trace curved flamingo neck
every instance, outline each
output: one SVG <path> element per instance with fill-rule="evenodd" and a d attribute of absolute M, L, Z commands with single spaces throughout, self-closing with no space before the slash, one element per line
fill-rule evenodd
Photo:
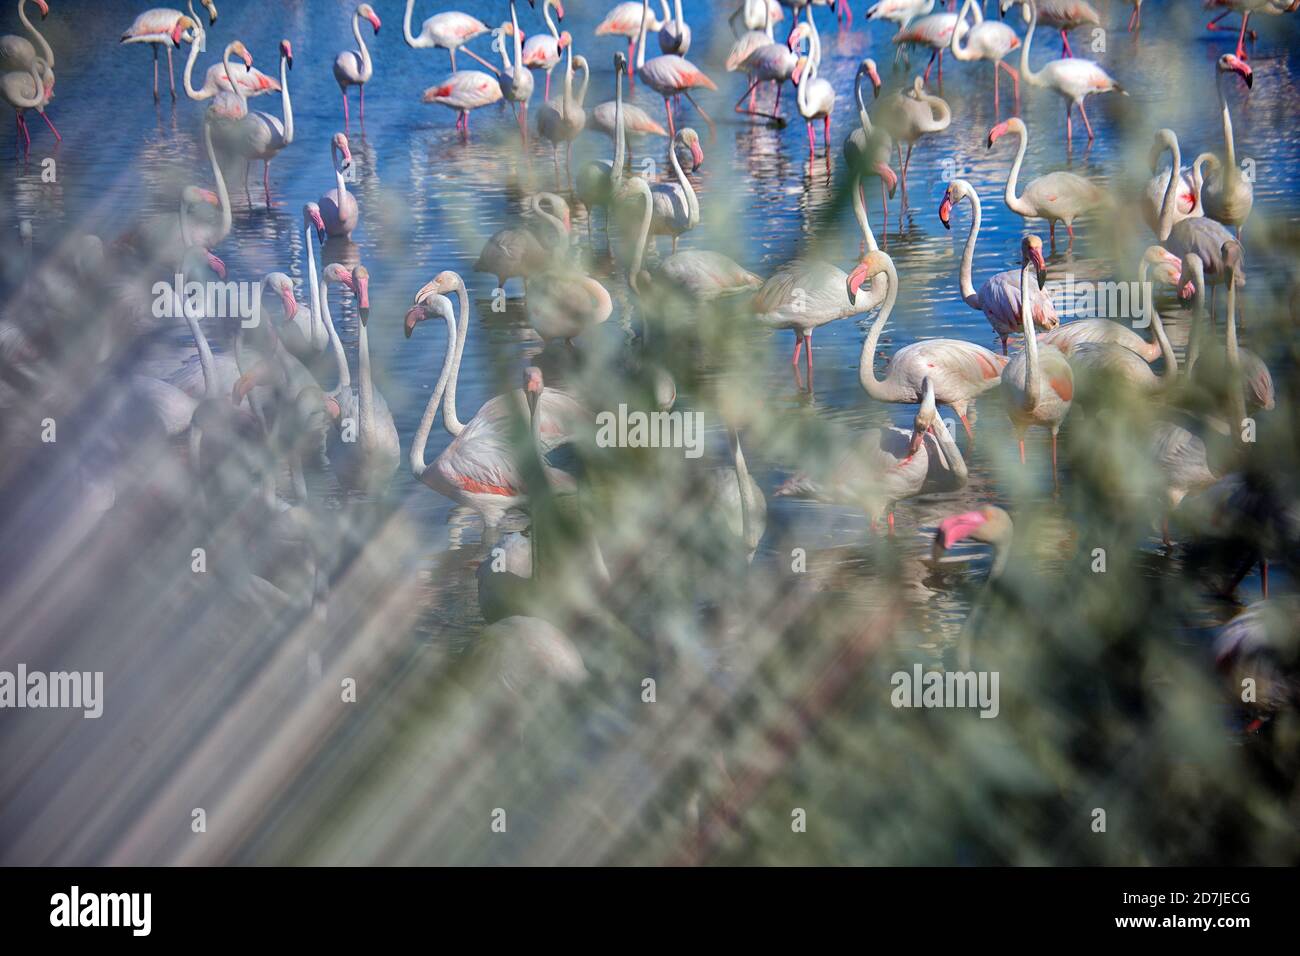
<path fill-rule="evenodd" d="M 630 180 L 633 186 L 645 201 L 645 205 L 632 264 L 629 274 L 629 284 L 634 292 L 640 292 L 638 286 L 639 276 L 648 242 L 653 218 L 653 197 L 648 183 L 642 178 L 638 176 Z"/>
<path fill-rule="evenodd" d="M 234 43 L 228 45 L 223 52 L 222 64 L 233 93 L 239 100 L 246 114 L 247 111 L 247 97 L 242 89 L 236 81 L 231 69 L 230 62 L 230 56 L 234 48 Z"/>
<path fill-rule="evenodd" d="M 447 327 L 448 339 L 442 367 L 439 378 L 427 404 L 416 432 L 413 438 L 409 454 L 409 462 L 413 476 L 420 480 L 427 469 L 425 453 L 429 436 L 450 377 L 453 360 L 457 347 L 457 339 L 455 318 L 448 309 L 443 315 Z"/>
<path fill-rule="evenodd" d="M 1176 134 L 1168 130 L 1164 130 L 1161 137 L 1165 147 L 1172 152 L 1172 162 L 1170 178 L 1162 198 L 1159 220 L 1159 238 L 1162 243 L 1167 240 L 1173 227 L 1173 219 L 1176 209 L 1176 196 L 1181 178 L 1181 153 Z"/>
<path fill-rule="evenodd" d="M 955 58 L 962 61 L 970 61 L 980 59 L 978 55 L 971 52 L 969 42 L 969 32 L 967 36 L 967 45 L 963 48 L 960 43 L 961 34 L 959 28 L 974 0 L 965 0 L 958 15 L 950 41 L 950 51 Z"/>
<path fill-rule="evenodd" d="M 1027 370 L 1024 403 L 1025 409 L 1033 409 L 1039 405 L 1041 396 L 1041 375 L 1036 335 L 1032 318 L 1032 296 L 1030 272 L 1033 263 L 1027 260 L 1022 264 L 1020 280 L 1021 302 L 1021 323 L 1024 333 Z"/>
<path fill-rule="evenodd" d="M 1225 337 L 1225 344 L 1230 380 L 1228 385 L 1238 430 L 1247 416 L 1244 397 L 1241 364 L 1237 335 L 1236 268 L 1226 262 L 1224 278 L 1227 289 L 1227 327 Z"/>
<path fill-rule="evenodd" d="M 1008 208 L 1022 216 L 1035 217 L 1038 210 L 1016 194 L 1018 179 L 1027 150 L 1027 130 L 1015 130 L 1019 140 L 1017 152 L 1010 170 L 1005 189 L 1004 198 Z"/>
<path fill-rule="evenodd" d="M 877 379 L 874 368 L 875 352 L 882 333 L 895 305 L 897 297 L 897 274 L 891 258 L 886 258 L 883 270 L 886 276 L 887 286 L 885 301 L 871 327 L 861 349 L 859 368 L 859 380 L 862 387 L 871 397 L 884 402 L 893 402 L 907 398 L 895 382 L 889 379 Z"/>
<path fill-rule="evenodd" d="M 963 300 L 972 308 L 982 311 L 982 304 L 973 284 L 973 263 L 976 244 L 982 220 L 981 202 L 975 189 L 971 186 L 966 192 L 972 206 L 972 219 L 961 261 L 959 284 Z"/>
<path fill-rule="evenodd" d="M 1186 357 L 1186 371 L 1190 375 L 1198 360 L 1205 313 L 1205 279 L 1203 263 L 1198 254 L 1191 253 L 1184 259 L 1191 272 L 1194 290 L 1192 327 L 1190 331 Z"/>
<path fill-rule="evenodd" d="M 211 132 L 211 124 L 205 117 L 204 126 L 205 147 L 214 176 L 221 212 L 221 221 L 220 235 L 207 244 L 211 247 L 228 235 L 232 226 L 232 212 L 226 183 L 216 154 Z"/>
<path fill-rule="evenodd" d="M 340 152 L 336 144 L 331 141 L 331 154 L 335 172 L 336 180 L 336 188 L 338 195 L 338 209 L 341 217 L 344 207 L 344 203 L 347 193 L 346 181 L 341 167 L 337 158 Z"/>
<path fill-rule="evenodd" d="M 642 0 L 642 15 L 641 26 L 638 35 L 638 47 L 637 52 L 636 67 L 638 71 L 645 66 L 645 57 L 646 35 L 648 31 L 649 7 L 649 0 Z"/>
<path fill-rule="evenodd" d="M 1021 50 L 1020 63 L 1020 72 L 1023 79 L 1037 86 L 1045 85 L 1042 76 L 1042 71 L 1033 72 L 1030 67 L 1030 50 L 1038 19 L 1037 5 L 1030 0 L 1027 4 L 1030 11 L 1027 30 Z"/>
<path fill-rule="evenodd" d="M 292 106 L 288 78 L 288 60 L 283 51 L 281 51 L 280 64 L 280 78 L 282 98 L 283 130 L 283 142 L 286 146 L 292 143 L 294 138 L 294 124 Z"/>
<path fill-rule="evenodd" d="M 415 48 L 427 48 L 435 45 L 432 41 L 424 37 L 423 33 L 418 37 L 413 34 L 411 28 L 415 0 L 407 0 L 403 23 L 403 32 L 405 41 L 408 46 Z"/>
<path fill-rule="evenodd" d="M 1170 341 L 1163 326 L 1163 322 L 1155 304 L 1153 292 L 1147 284 L 1149 272 L 1149 263 L 1144 255 L 1139 271 L 1139 288 L 1145 300 L 1147 319 L 1152 329 L 1152 333 L 1158 344 L 1165 364 L 1162 380 L 1163 384 L 1172 384 L 1178 373 L 1178 362 Z"/>
<path fill-rule="evenodd" d="M 742 541 L 747 552 L 758 543 L 750 544 L 754 540 L 753 529 L 753 513 L 757 506 L 750 477 L 737 429 L 730 427 L 731 448 L 738 487 L 742 523 Z"/>
<path fill-rule="evenodd" d="M 367 46 L 364 40 L 360 26 L 360 13 L 355 11 L 352 20 L 353 33 L 358 44 L 361 61 L 361 78 L 363 82 L 368 81 L 372 74 L 372 60 Z"/>
<path fill-rule="evenodd" d="M 333 320 L 329 304 L 329 281 L 322 276 L 317 282 L 317 290 L 316 294 L 321 313 L 321 318 L 325 325 L 336 363 L 337 379 L 335 394 L 340 394 L 351 387 L 350 373 L 345 351 Z M 310 272 L 315 276 L 314 249 L 313 251 Z"/>
<path fill-rule="evenodd" d="M 862 198 L 861 177 L 855 177 L 852 186 L 852 200 L 854 214 L 862 233 L 864 242 L 868 250 L 873 252 L 878 251 L 879 247 L 870 223 L 867 211 Z"/>
<path fill-rule="evenodd" d="M 205 33 L 200 26 L 195 32 L 191 43 L 191 47 L 183 74 L 183 86 L 186 93 L 191 99 L 200 101 L 205 100 L 215 95 L 215 91 L 209 92 L 205 89 L 195 89 L 192 83 L 192 74 L 200 49 L 205 39 Z"/>
<path fill-rule="evenodd" d="M 1225 182 L 1229 173 L 1236 168 L 1235 147 L 1235 142 L 1229 106 L 1223 84 L 1225 73 L 1219 72 L 1216 77 L 1216 86 L 1220 103 L 1223 134 L 1224 135 L 1226 168 L 1224 172 L 1223 181 Z"/>
<path fill-rule="evenodd" d="M 545 0 L 543 10 L 543 15 L 545 23 L 552 36 L 558 41 L 559 39 L 559 32 L 556 25 L 552 19 L 550 12 L 551 4 L 550 0 Z"/>
<path fill-rule="evenodd" d="M 53 50 L 43 36 L 26 15 L 26 8 L 28 0 L 21 0 L 18 13 L 21 24 L 35 39 L 42 51 L 42 57 L 46 62 L 49 68 L 53 69 L 55 65 L 55 59 Z"/>
<path fill-rule="evenodd" d="M 456 289 L 459 314 L 455 339 L 454 359 L 446 389 L 443 414 L 445 427 L 454 436 L 459 436 L 466 426 L 458 419 L 456 404 L 458 377 L 468 336 L 470 303 L 467 290 L 461 277 L 456 274 Z"/>
<path fill-rule="evenodd" d="M 689 179 L 685 173 L 678 158 L 676 148 L 669 148 L 669 160 L 677 180 L 678 185 L 683 191 L 687 204 L 689 228 L 693 228 L 699 224 L 700 212 L 696 194 Z"/>

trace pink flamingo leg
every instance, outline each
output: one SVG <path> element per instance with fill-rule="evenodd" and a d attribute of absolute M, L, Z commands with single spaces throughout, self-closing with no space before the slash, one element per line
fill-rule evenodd
<path fill-rule="evenodd" d="M 995 81 L 995 117 L 1000 120 L 1000 92 L 999 88 L 1000 78 L 1000 61 L 995 61 L 994 65 Z"/>
<path fill-rule="evenodd" d="M 1244 42 L 1248 20 L 1251 12 L 1248 10 L 1243 13 L 1243 17 L 1238 41 L 1237 52 L 1237 56 L 1242 60 L 1248 59 L 1244 46 Z"/>
<path fill-rule="evenodd" d="M 1130 16 L 1128 23 L 1128 32 L 1133 32 L 1138 15 L 1140 10 L 1140 6 L 1135 6 Z"/>
<path fill-rule="evenodd" d="M 1067 101 L 1066 107 L 1067 115 L 1067 150 L 1072 146 L 1072 102 Z"/>
<path fill-rule="evenodd" d="M 1081 114 L 1087 130 L 1089 142 L 1093 141 L 1095 136 L 1086 113 L 1086 107 L 1084 101 L 1080 101 L 1079 105 Z"/>
<path fill-rule="evenodd" d="M 155 102 L 159 102 L 160 98 L 158 86 L 158 72 L 159 68 L 158 57 L 158 48 L 157 44 L 152 44 L 154 61 L 153 68 L 154 72 L 153 91 Z"/>
<path fill-rule="evenodd" d="M 923 75 L 923 82 L 928 85 L 931 70 L 934 64 L 936 59 L 939 55 L 939 51 L 936 49 L 932 54 Z"/>
<path fill-rule="evenodd" d="M 999 61 L 999 65 L 1004 69 L 1012 76 L 1013 82 L 1015 105 L 1015 113 L 1020 113 L 1020 77 L 1018 71 L 1014 68 L 1003 62 Z"/>
<path fill-rule="evenodd" d="M 1065 29 L 1060 30 L 1063 46 L 1063 53 L 1065 57 L 1073 58 L 1073 54 L 1068 42 L 1068 37 Z"/>
<path fill-rule="evenodd" d="M 627 64 L 627 74 L 630 79 L 633 75 L 634 69 L 634 54 L 635 40 L 630 37 L 628 41 Z"/>
<path fill-rule="evenodd" d="M 806 124 L 809 146 L 809 150 L 810 160 L 815 156 L 815 141 L 812 122 L 807 120 Z"/>
<path fill-rule="evenodd" d="M 1067 247 L 1067 252 L 1072 250 L 1074 239 L 1074 234 L 1072 226 L 1070 223 L 1066 223 L 1066 227 L 1069 238 L 1069 241 Z"/>
<path fill-rule="evenodd" d="M 1026 462 L 1024 439 L 1022 438 L 1018 440 L 1019 457 L 1020 463 L 1023 467 Z"/>
<path fill-rule="evenodd" d="M 264 161 L 264 185 L 265 201 L 267 208 L 271 208 L 271 199 L 269 189 L 269 160 Z"/>
<path fill-rule="evenodd" d="M 349 120 L 348 99 L 346 89 L 346 87 L 342 87 L 342 93 L 345 122 L 345 132 L 349 127 Z"/>
<path fill-rule="evenodd" d="M 360 125 L 364 128 L 364 85 L 359 86 L 359 101 Z"/>
<path fill-rule="evenodd" d="M 47 124 L 55 137 L 57 142 L 61 142 L 62 138 L 50 119 L 47 113 L 42 110 L 40 114 Z"/>
<path fill-rule="evenodd" d="M 457 72 L 456 59 L 456 47 L 449 47 L 449 54 L 452 72 Z"/>
<path fill-rule="evenodd" d="M 803 338 L 797 330 L 794 332 L 795 342 L 795 347 L 792 359 L 792 365 L 797 369 L 803 346 Z"/>
<path fill-rule="evenodd" d="M 813 359 L 812 336 L 812 330 L 808 330 L 804 335 L 806 347 L 806 364 L 808 376 L 808 388 L 810 392 L 813 390 Z"/>
<path fill-rule="evenodd" d="M 549 93 L 551 77 L 551 70 L 546 70 L 546 79 L 544 93 L 544 102 L 549 102 Z"/>
<path fill-rule="evenodd" d="M 881 180 L 884 231 L 884 245 L 887 249 L 888 237 L 889 233 L 888 226 L 888 215 L 889 211 L 888 204 L 888 189 L 883 178 Z"/>
<path fill-rule="evenodd" d="M 823 117 L 824 141 L 828 162 L 830 157 L 829 134 L 830 115 Z"/>
<path fill-rule="evenodd" d="M 893 538 L 895 529 L 895 516 L 893 511 L 890 511 L 887 516 L 888 535 Z"/>
<path fill-rule="evenodd" d="M 167 52 L 169 75 L 169 81 L 172 101 L 176 101 L 176 92 L 174 80 L 173 55 L 173 48 L 169 43 L 166 48 Z"/>
<path fill-rule="evenodd" d="M 669 133 L 670 139 L 675 137 L 675 127 L 671 101 L 670 97 L 666 96 L 664 99 L 669 127 Z"/>
<path fill-rule="evenodd" d="M 1060 489 L 1058 471 L 1057 440 L 1057 434 L 1053 430 L 1052 437 L 1052 462 L 1054 489 L 1058 494 Z"/>

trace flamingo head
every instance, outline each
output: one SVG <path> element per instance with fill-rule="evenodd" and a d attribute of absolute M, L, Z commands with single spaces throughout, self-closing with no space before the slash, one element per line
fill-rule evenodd
<path fill-rule="evenodd" d="M 935 425 L 939 421 L 934 392 L 930 379 L 926 377 L 922 383 L 922 401 L 914 419 L 912 435 L 909 446 L 909 457 L 915 454 L 921 447 L 927 433 L 933 434 Z"/>
<path fill-rule="evenodd" d="M 369 278 L 368 269 L 363 265 L 357 265 L 351 273 L 351 288 L 358 298 L 358 313 L 362 325 L 367 324 L 370 311 L 370 304 L 368 288 Z"/>
<path fill-rule="evenodd" d="M 1221 256 L 1225 273 L 1230 272 L 1234 274 L 1240 274 L 1243 270 L 1244 263 L 1243 250 L 1240 242 L 1234 239 L 1229 239 L 1221 245 Z"/>
<path fill-rule="evenodd" d="M 934 558 L 940 557 L 960 541 L 968 538 L 976 541 L 993 544 L 1004 543 L 1009 539 L 1013 529 L 1012 518 L 1002 509 L 989 504 L 978 509 L 948 517 L 940 522 L 933 545 Z"/>
<path fill-rule="evenodd" d="M 569 31 L 561 31 L 557 41 L 558 47 L 561 50 L 568 48 L 572 42 L 572 37 Z"/>
<path fill-rule="evenodd" d="M 404 322 L 405 337 L 409 339 L 418 323 L 427 319 L 441 316 L 450 321 L 454 319 L 454 313 L 450 300 L 432 289 L 433 283 L 429 283 L 420 290 L 412 307 L 407 311 Z"/>
<path fill-rule="evenodd" d="M 625 54 L 618 52 L 614 56 L 614 63 L 616 75 L 620 74 L 626 70 L 627 62 Z"/>
<path fill-rule="evenodd" d="M 319 241 L 323 244 L 327 238 L 326 230 L 319 206 L 313 202 L 309 202 L 303 206 L 303 217 L 304 225 L 308 225 L 313 226 L 316 230 Z"/>
<path fill-rule="evenodd" d="M 40 12 L 41 18 L 44 19 L 48 16 L 49 10 L 46 0 L 33 0 Z"/>
<path fill-rule="evenodd" d="M 530 414 L 535 414 L 544 386 L 543 374 L 537 366 L 528 366 L 523 373 L 523 389 L 529 406 Z"/>
<path fill-rule="evenodd" d="M 324 411 L 331 421 L 337 422 L 341 416 L 341 407 L 336 397 L 327 395 L 324 401 Z"/>
<path fill-rule="evenodd" d="M 254 368 L 239 376 L 232 388 L 232 402 L 235 406 L 239 406 L 251 391 L 257 386 L 270 384 L 273 379 L 270 366 L 265 362 L 259 362 Z"/>
<path fill-rule="evenodd" d="M 792 83 L 797 87 L 800 83 L 808 67 L 808 58 L 805 56 L 800 56 L 797 61 L 791 76 Z"/>
<path fill-rule="evenodd" d="M 547 0 L 548 3 L 555 9 L 558 19 L 562 21 L 566 15 L 561 0 Z"/>
<path fill-rule="evenodd" d="M 298 307 L 294 292 L 292 280 L 286 274 L 275 272 L 267 275 L 264 281 L 264 287 L 267 291 L 272 292 L 279 296 L 283 307 L 285 321 L 290 321 L 295 317 Z"/>
<path fill-rule="evenodd" d="M 787 45 L 791 51 L 796 51 L 809 34 L 809 31 L 806 23 L 801 22 L 796 26 L 787 39 Z"/>
<path fill-rule="evenodd" d="M 197 24 L 187 16 L 182 15 L 176 22 L 170 34 L 170 37 L 174 47 L 179 48 L 182 42 L 183 37 L 187 35 L 187 31 L 196 30 L 200 30 Z"/>
<path fill-rule="evenodd" d="M 214 253 L 209 250 L 204 250 L 205 257 L 207 265 L 218 278 L 224 281 L 227 275 L 227 268 L 223 260 Z"/>
<path fill-rule="evenodd" d="M 218 12 L 214 0 L 201 0 L 202 6 L 207 10 L 209 17 L 209 26 L 213 25 L 217 22 L 218 16 Z"/>
<path fill-rule="evenodd" d="M 877 174 L 886 185 L 890 198 L 893 198 L 898 184 L 898 178 L 890 166 L 885 162 L 881 162 L 875 165 L 875 170 Z"/>
<path fill-rule="evenodd" d="M 996 125 L 989 131 L 987 139 L 987 148 L 991 148 L 997 140 L 1009 130 L 1009 121 L 1004 121 Z"/>
<path fill-rule="evenodd" d="M 967 195 L 967 184 L 962 180 L 954 180 L 947 185 L 939 210 L 939 217 L 946 230 L 951 228 L 950 222 L 952 209 Z"/>
<path fill-rule="evenodd" d="M 292 69 L 293 63 L 293 56 L 291 42 L 287 39 L 282 39 L 280 46 L 280 51 L 281 55 L 285 60 L 288 68 Z"/>
<path fill-rule="evenodd" d="M 337 132 L 332 139 L 332 148 L 338 150 L 342 157 L 342 161 L 339 167 L 340 171 L 345 171 L 350 167 L 352 160 L 348 138 L 343 132 Z"/>
<path fill-rule="evenodd" d="M 861 258 L 859 262 L 849 274 L 846 279 L 846 288 L 850 301 L 854 301 L 861 286 L 876 275 L 885 270 L 884 263 L 885 256 L 881 251 L 877 250 L 868 253 Z"/>
<path fill-rule="evenodd" d="M 229 47 L 230 52 L 240 57 L 244 62 L 246 66 L 251 68 L 253 63 L 253 57 L 242 42 L 236 39 Z"/>
<path fill-rule="evenodd" d="M 858 71 L 860 75 L 866 75 L 871 81 L 873 89 L 873 97 L 878 97 L 882 86 L 882 82 L 878 72 L 877 65 L 874 59 L 866 58 L 861 63 Z"/>
<path fill-rule="evenodd" d="M 363 3 L 357 9 L 357 15 L 371 22 L 375 35 L 380 31 L 381 23 L 380 19 L 371 6 L 367 3 Z"/>
<path fill-rule="evenodd" d="M 1221 56 L 1218 61 L 1217 68 L 1220 73 L 1233 72 L 1241 76 L 1248 89 L 1253 88 L 1253 70 L 1246 62 L 1234 54 L 1228 53 Z"/>
<path fill-rule="evenodd" d="M 699 168 L 704 163 L 704 155 L 698 134 L 693 128 L 684 128 L 677 133 L 677 140 L 690 150 L 695 168 Z"/>
<path fill-rule="evenodd" d="M 1041 238 L 1035 235 L 1031 235 L 1024 238 L 1022 242 L 1022 263 L 1030 263 L 1034 265 L 1039 289 L 1044 287 L 1046 279 L 1046 266 L 1043 254 Z"/>
<path fill-rule="evenodd" d="M 1199 272 L 1202 279 L 1204 275 L 1204 265 L 1198 254 L 1193 252 L 1184 257 L 1182 261 L 1180 274 L 1177 283 L 1179 287 L 1179 295 L 1181 299 L 1186 300 L 1190 299 L 1196 294 L 1198 285 L 1197 278 Z"/>

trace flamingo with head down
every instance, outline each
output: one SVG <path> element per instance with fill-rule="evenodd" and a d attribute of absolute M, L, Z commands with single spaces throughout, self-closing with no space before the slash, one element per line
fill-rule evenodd
<path fill-rule="evenodd" d="M 368 3 L 361 3 L 356 9 L 352 17 L 352 28 L 358 49 L 341 51 L 334 61 L 333 72 L 343 98 L 345 130 L 349 127 L 348 88 L 354 85 L 359 88 L 360 122 L 364 127 L 364 86 L 373 76 L 373 62 L 370 52 L 363 39 L 359 22 L 363 17 L 372 25 L 375 36 L 381 28 L 381 20 Z"/>
<path fill-rule="evenodd" d="M 352 165 L 352 158 L 347 136 L 340 132 L 331 139 L 331 159 L 335 174 L 336 187 L 328 191 L 321 197 L 318 204 L 328 235 L 350 239 L 359 222 L 360 212 L 357 200 L 347 189 L 347 174 Z"/>
<path fill-rule="evenodd" d="M 422 102 L 447 106 L 457 112 L 456 128 L 464 137 L 469 135 L 469 115 L 471 111 L 502 100 L 502 87 L 495 77 L 477 70 L 466 70 L 453 73 L 438 84 L 425 90 L 422 95 Z"/>

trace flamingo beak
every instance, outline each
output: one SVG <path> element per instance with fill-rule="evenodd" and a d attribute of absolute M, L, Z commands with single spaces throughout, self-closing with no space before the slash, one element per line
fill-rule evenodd
<path fill-rule="evenodd" d="M 1236 71 L 1242 76 L 1248 89 L 1253 89 L 1253 69 L 1245 63 L 1241 63 Z"/>
<path fill-rule="evenodd" d="M 321 215 L 318 210 L 312 210 L 311 213 L 312 222 L 317 232 L 319 240 L 322 244 L 327 240 L 327 232 Z"/>
<path fill-rule="evenodd" d="M 1030 253 L 1030 257 L 1034 264 L 1039 288 L 1043 289 L 1046 279 L 1046 267 L 1044 258 L 1041 249 L 1037 248 L 1031 248 Z"/>
<path fill-rule="evenodd" d="M 174 47 L 178 48 L 181 46 L 182 38 L 184 31 L 184 26 L 182 22 L 178 22 L 171 32 L 171 37 Z"/>
<path fill-rule="evenodd" d="M 341 408 L 337 399 L 332 396 L 327 396 L 325 400 L 324 407 L 326 413 L 331 420 L 336 421 L 341 417 Z"/>
<path fill-rule="evenodd" d="M 219 197 L 213 191 L 205 189 L 199 189 L 198 194 L 204 202 L 215 206 L 220 204 Z"/>
<path fill-rule="evenodd" d="M 908 457 L 913 457 L 921 447 L 924 441 L 924 437 L 928 430 L 926 427 L 914 427 L 908 450 Z"/>
<path fill-rule="evenodd" d="M 285 57 L 288 68 L 292 70 L 293 64 L 293 56 L 290 41 L 286 40 L 282 44 L 282 51 Z"/>
<path fill-rule="evenodd" d="M 947 550 L 952 548 L 955 544 L 972 534 L 986 523 L 987 519 L 983 513 L 976 511 L 972 511 L 949 517 L 941 521 L 935 539 L 935 551 Z"/>
<path fill-rule="evenodd" d="M 951 229 L 950 221 L 951 211 L 953 204 L 951 199 L 946 194 L 944 199 L 941 203 L 939 210 L 939 218 L 946 229 Z"/>
<path fill-rule="evenodd" d="M 295 316 L 298 309 L 298 305 L 291 288 L 285 288 L 281 290 L 281 296 L 285 312 L 285 316 L 286 320 L 292 320 Z"/>
<path fill-rule="evenodd" d="M 868 73 L 873 85 L 873 97 L 878 98 L 882 85 L 880 77 L 875 67 L 868 67 Z"/>
<path fill-rule="evenodd" d="M 554 4 L 558 19 L 562 21 L 565 16 L 564 6 L 557 0 Z"/>
<path fill-rule="evenodd" d="M 695 166 L 698 167 L 702 166 L 704 159 L 703 151 L 698 141 L 691 141 L 690 147 Z"/>
<path fill-rule="evenodd" d="M 424 310 L 422 305 L 417 304 L 413 306 L 407 311 L 404 321 L 404 327 L 405 337 L 409 339 L 418 323 L 425 317 Z"/>
<path fill-rule="evenodd" d="M 48 16 L 49 8 L 45 0 L 34 0 L 40 11 L 41 17 L 43 20 Z"/>
<path fill-rule="evenodd" d="M 848 296 L 851 301 L 855 300 L 859 290 L 868 277 L 868 266 L 864 263 L 860 263 L 847 275 L 846 285 Z"/>
<path fill-rule="evenodd" d="M 882 162 L 876 165 L 876 171 L 878 175 L 886 184 L 890 198 L 894 196 L 898 182 L 898 177 L 889 166 L 887 163 Z"/>
<path fill-rule="evenodd" d="M 372 11 L 367 19 L 368 19 L 372 25 L 375 35 L 380 31 L 381 24 L 380 17 Z"/>
<path fill-rule="evenodd" d="M 256 384 L 257 374 L 257 370 L 252 370 L 239 376 L 232 389 L 232 402 L 235 406 L 239 406 L 247 395 L 253 388 Z"/>
<path fill-rule="evenodd" d="M 355 290 L 359 300 L 359 316 L 363 325 L 367 323 L 370 310 L 370 306 L 368 294 L 368 276 L 363 275 L 354 279 Z"/>
<path fill-rule="evenodd" d="M 1195 282 L 1189 279 L 1181 288 L 1179 291 L 1180 298 L 1184 300 L 1191 299 L 1195 293 Z"/>
<path fill-rule="evenodd" d="M 225 263 L 216 255 L 209 250 L 206 255 L 208 265 L 212 270 L 221 280 L 225 280 L 227 275 L 227 269 Z"/>

